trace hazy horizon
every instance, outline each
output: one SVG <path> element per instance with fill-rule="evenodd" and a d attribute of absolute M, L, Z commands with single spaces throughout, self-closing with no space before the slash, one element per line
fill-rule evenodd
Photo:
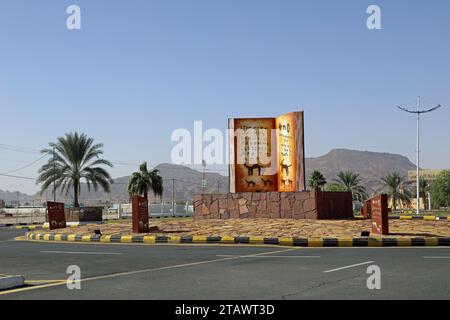
<path fill-rule="evenodd" d="M 376 153 L 383 154 L 396 155 L 404 157 L 403 155 L 384 152 L 376 152 L 368 150 L 358 150 L 343 148 L 335 148 L 322 155 L 315 157 L 310 157 L 306 156 L 306 160 L 309 159 L 321 157 L 327 155 L 333 151 L 340 150 L 360 152 Z M 33 196 L 41 190 L 36 185 L 36 190 L 29 192 L 25 192 L 22 190 L 14 190 L 0 189 L 0 191 L 11 192 L 11 193 L 18 192 Z M 224 172 L 228 169 L 207 169 L 207 173 L 216 173 L 221 175 L 228 178 L 228 173 Z M 190 169 L 195 170 L 202 173 L 202 168 L 194 165 L 180 165 Z M 114 181 L 115 180 L 127 177 L 131 175 L 133 171 L 137 171 L 138 170 L 131 169 L 129 174 L 120 176 L 113 176 Z M 157 167 L 161 165 L 169 164 L 174 165 L 170 163 L 164 163 L 164 162 L 156 165 L 153 167 Z M 414 162 L 410 159 L 406 157 L 410 162 L 414 164 Z M 429 169 L 427 168 L 421 168 L 424 169 Z M 226 167 L 225 165 L 221 167 Z"/>

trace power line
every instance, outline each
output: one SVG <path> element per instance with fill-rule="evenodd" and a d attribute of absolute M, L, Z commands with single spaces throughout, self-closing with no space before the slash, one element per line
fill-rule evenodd
<path fill-rule="evenodd" d="M 30 167 L 41 160 L 48 155 L 46 155 L 46 154 L 42 156 L 39 159 L 35 160 L 28 164 L 19 168 L 17 168 L 17 169 L 2 173 L 3 175 L 10 174 L 15 172 L 20 171 L 29 167 Z"/>
<path fill-rule="evenodd" d="M 227 169 L 205 169 L 206 172 L 218 173 L 219 172 L 224 172 L 228 173 L 230 171 Z"/>
<path fill-rule="evenodd" d="M 199 186 L 201 187 L 203 185 L 200 183 L 196 183 L 192 181 L 188 181 L 179 179 L 170 178 L 166 178 L 165 177 L 164 182 L 172 180 L 176 180 L 175 181 L 187 184 Z M 4 176 L 6 177 L 24 179 L 31 180 L 35 180 L 38 178 L 34 178 L 21 176 L 6 174 L 0 174 L 0 176 Z M 126 185 L 129 183 L 125 182 L 114 182 L 113 185 Z M 81 184 L 85 184 L 87 183 L 81 182 L 79 183 Z"/>
<path fill-rule="evenodd" d="M 187 168 L 191 170 L 198 171 L 200 172 L 199 169 L 192 168 L 187 166 L 174 167 L 173 165 L 167 165 L 161 164 L 154 167 L 154 168 L 158 167 L 159 168 L 163 168 L 175 170 L 184 170 Z M 228 172 L 228 169 L 205 169 L 205 171 L 210 172 Z M 203 170 L 202 168 L 201 170 Z"/>
<path fill-rule="evenodd" d="M 2 149 L 10 151 L 26 153 L 39 154 L 40 154 L 40 151 L 38 150 L 33 149 L 25 147 L 9 145 L 4 144 L 0 144 L 0 149 Z"/>
<path fill-rule="evenodd" d="M 41 152 L 40 150 L 32 148 L 14 145 L 0 144 L 0 149 L 17 152 L 35 154 L 40 154 Z M 189 166 L 181 167 L 175 167 L 169 164 L 169 165 L 160 164 L 158 165 L 153 165 L 154 170 L 156 167 L 161 168 L 165 168 L 175 170 L 184 170 L 187 168 L 195 171 L 199 171 L 193 167 L 187 167 Z M 117 160 L 109 161 L 113 164 L 121 166 L 134 166 L 139 167 L 140 164 L 125 161 Z M 228 169 L 205 169 L 205 171 L 210 172 L 216 173 L 221 172 L 228 172 Z"/>
<path fill-rule="evenodd" d="M 5 174 L 0 174 L 0 176 L 3 176 L 13 178 L 23 179 L 30 180 L 36 180 L 35 178 L 20 176 Z"/>
<path fill-rule="evenodd" d="M 128 166 L 139 167 L 139 164 L 135 163 L 130 163 L 119 161 L 109 161 L 113 164 L 117 165 Z"/>
<path fill-rule="evenodd" d="M 25 164 L 29 162 L 30 161 L 18 160 L 14 160 L 6 158 L 0 158 L 0 161 L 2 161 L 16 163 L 21 163 Z"/>
<path fill-rule="evenodd" d="M 0 149 L 17 152 L 27 153 L 34 154 L 40 154 L 41 152 L 42 151 L 35 149 L 21 146 L 2 144 L 0 144 Z M 126 166 L 139 166 L 139 164 L 135 163 L 128 162 L 124 161 L 116 160 L 114 161 L 110 161 L 112 164 Z M 40 159 L 36 161 L 36 162 L 40 160 L 41 158 Z"/>
<path fill-rule="evenodd" d="M 173 178 L 167 178 L 163 180 L 165 181 L 169 181 L 173 180 L 179 182 L 192 185 L 201 186 L 203 185 L 200 183 L 196 183 L 191 181 L 187 181 Z"/>

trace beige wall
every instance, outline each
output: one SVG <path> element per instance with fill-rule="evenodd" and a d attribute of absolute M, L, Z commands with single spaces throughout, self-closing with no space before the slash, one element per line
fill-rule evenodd
<path fill-rule="evenodd" d="M 397 204 L 397 210 L 408 209 L 412 209 L 416 210 L 417 206 L 417 202 L 415 198 L 413 199 L 411 199 L 411 205 L 408 206 L 402 205 L 400 201 Z M 421 198 L 419 202 L 420 204 L 420 209 L 428 210 L 428 203 L 425 203 L 425 207 Z M 393 205 L 392 200 L 389 200 L 389 207 L 393 209 Z"/>
<path fill-rule="evenodd" d="M 437 179 L 437 177 L 445 170 L 420 170 L 420 177 L 422 177 L 426 180 L 429 181 L 433 181 Z M 408 171 L 408 180 L 412 182 L 415 182 L 417 178 L 417 174 L 416 170 L 412 170 Z"/>

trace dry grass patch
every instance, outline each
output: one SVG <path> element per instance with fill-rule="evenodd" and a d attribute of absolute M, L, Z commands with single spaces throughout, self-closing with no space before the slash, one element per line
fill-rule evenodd
<path fill-rule="evenodd" d="M 304 220 L 282 219 L 241 219 L 219 220 L 194 220 L 190 218 L 171 218 L 169 219 L 151 219 L 150 224 L 159 228 L 160 231 L 152 234 L 163 235 L 192 236 L 196 235 L 217 236 L 246 236 L 279 237 L 324 238 L 329 237 L 359 237 L 362 231 L 371 231 L 371 220 Z M 450 223 L 446 221 L 392 220 L 389 223 L 391 236 L 424 237 L 450 237 Z M 44 231 L 55 234 L 67 233 L 86 234 L 93 234 L 95 229 L 100 229 L 103 235 L 111 235 L 115 234 L 126 235 L 131 235 L 131 220 L 120 220 L 99 225 L 93 224 L 72 228 Z"/>

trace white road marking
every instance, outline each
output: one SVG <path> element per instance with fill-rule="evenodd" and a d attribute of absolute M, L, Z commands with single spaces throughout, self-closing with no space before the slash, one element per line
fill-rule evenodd
<path fill-rule="evenodd" d="M 163 267 L 152 268 L 140 270 L 130 271 L 118 273 L 104 275 L 87 278 L 79 280 L 79 282 L 83 282 L 114 278 L 119 277 L 152 272 L 165 270 L 176 269 L 187 267 L 200 265 L 213 263 L 217 262 L 228 261 L 238 259 L 234 257 L 228 257 L 230 258 L 225 258 L 210 260 L 188 263 L 176 265 L 172 265 Z M 5 295 L 14 293 L 27 291 L 45 288 L 66 285 L 67 281 L 63 281 L 59 282 L 40 285 L 23 288 L 9 290 L 0 292 L 0 295 Z M 248 256 L 258 256 L 273 253 L 279 253 L 291 251 L 297 249 L 285 249 L 283 250 L 251 254 Z"/>
<path fill-rule="evenodd" d="M 91 255 L 122 255 L 122 253 L 108 252 L 78 252 L 60 251 L 40 251 L 40 253 L 44 253 L 59 254 L 77 254 L 82 255 L 80 254 Z"/>
<path fill-rule="evenodd" d="M 450 259 L 450 256 L 425 256 L 422 258 L 427 259 Z"/>
<path fill-rule="evenodd" d="M 366 261 L 368 262 L 364 262 L 357 264 L 350 265 L 338 268 L 325 271 L 324 272 L 324 273 L 328 273 L 342 270 L 346 269 L 360 266 L 370 264 L 375 262 L 373 261 Z"/>
<path fill-rule="evenodd" d="M 321 256 L 283 256 L 277 255 L 279 256 L 274 255 L 260 256 L 251 256 L 233 255 L 215 255 L 218 257 L 227 257 L 246 258 L 321 258 Z"/>

